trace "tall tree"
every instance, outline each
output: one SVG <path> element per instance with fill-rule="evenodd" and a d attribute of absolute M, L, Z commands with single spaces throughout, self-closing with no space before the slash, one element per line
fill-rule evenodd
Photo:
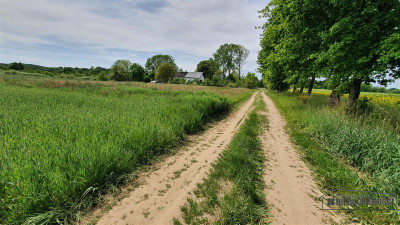
<path fill-rule="evenodd" d="M 141 65 L 137 63 L 133 63 L 130 68 L 131 74 L 131 80 L 134 81 L 144 81 L 144 76 L 145 78 L 146 73 L 144 69 Z"/>
<path fill-rule="evenodd" d="M 285 82 L 293 85 L 293 92 L 299 86 L 301 87 L 308 86 L 308 93 L 310 96 L 316 78 L 321 74 L 317 66 L 316 59 L 322 45 L 322 40 L 318 33 L 329 28 L 328 11 L 329 13 L 329 1 L 325 0 L 318 1 L 300 0 L 274 0 L 263 10 L 259 12 L 268 20 L 263 27 L 264 31 L 261 43 L 262 49 L 259 55 L 259 62 L 264 69 L 268 67 L 268 63 L 264 60 L 266 55 L 273 56 L 281 64 L 281 68 L 287 78 Z"/>
<path fill-rule="evenodd" d="M 400 74 L 399 66 L 400 66 L 399 36 L 400 14 L 400 1 L 396 0 L 361 0 L 359 1 L 347 0 L 341 1 L 332 1 L 331 6 L 335 13 L 334 18 L 334 23 L 328 31 L 322 33 L 321 35 L 327 47 L 320 55 L 322 59 L 327 61 L 327 67 L 329 71 L 334 73 L 334 76 L 340 76 L 334 80 L 343 80 L 338 86 L 339 89 L 347 89 L 349 94 L 348 103 L 349 109 L 353 109 L 359 97 L 361 84 L 376 81 L 383 84 L 387 83 L 388 77 L 399 78 Z"/>
<path fill-rule="evenodd" d="M 159 54 L 153 56 L 146 61 L 145 68 L 146 72 L 151 79 L 154 79 L 157 68 L 163 63 L 168 63 L 172 65 L 174 67 L 176 71 L 178 70 L 178 66 L 175 63 L 175 61 L 173 57 L 169 55 L 165 55 Z"/>
<path fill-rule="evenodd" d="M 258 63 L 260 64 L 260 72 L 272 82 L 281 81 L 285 77 L 284 82 L 294 85 L 294 91 L 298 82 L 302 86 L 307 83 L 309 87 L 308 93 L 311 94 L 314 83 L 317 77 L 322 75 L 328 78 L 332 85 L 331 103 L 339 102 L 341 93 L 349 92 L 348 107 L 353 107 L 359 97 L 361 84 L 376 81 L 382 84 L 386 83 L 388 79 L 397 79 L 400 75 L 399 31 L 400 17 L 400 0 L 361 0 L 357 1 L 351 0 L 336 1 L 322 0 L 318 1 L 300 0 L 272 0 L 265 9 L 261 11 L 262 16 L 268 19 L 264 25 L 261 43 L 262 49 L 259 53 Z"/>
<path fill-rule="evenodd" d="M 205 78 L 212 79 L 213 76 L 218 69 L 218 66 L 216 62 L 211 58 L 208 60 L 204 60 L 200 62 L 199 63 L 197 66 L 197 71 L 199 72 L 203 72 Z"/>
<path fill-rule="evenodd" d="M 260 65 L 258 69 L 261 73 L 264 84 L 268 89 L 275 90 L 279 92 L 289 89 L 289 84 L 287 81 L 288 75 L 285 71 L 285 63 L 282 59 L 282 55 L 281 46 L 283 42 L 285 31 L 284 17 L 282 15 L 282 9 L 284 8 L 276 5 L 282 1 L 272 1 L 267 7 L 260 11 L 261 17 L 267 18 L 267 20 L 262 27 L 263 31 L 262 34 L 262 38 L 260 42 L 261 48 L 259 52 L 257 63 Z"/>
<path fill-rule="evenodd" d="M 157 68 L 156 73 L 156 79 L 162 81 L 162 82 L 166 82 L 173 77 L 177 70 L 176 69 L 173 64 L 167 63 L 161 63 L 159 67 Z"/>
<path fill-rule="evenodd" d="M 130 68 L 132 64 L 129 60 L 116 60 L 112 66 L 110 71 L 111 73 L 111 79 L 117 81 L 125 81 L 130 80 Z"/>
<path fill-rule="evenodd" d="M 237 70 L 239 78 L 240 80 L 243 65 L 246 63 L 246 60 L 249 54 L 249 50 L 247 49 L 242 45 L 235 45 L 233 49 L 234 55 L 233 62 Z"/>
<path fill-rule="evenodd" d="M 223 74 L 224 79 L 226 76 L 227 71 L 229 76 L 234 67 L 233 60 L 233 51 L 232 44 L 222 44 L 213 55 L 214 57 L 215 62 L 218 64 Z"/>

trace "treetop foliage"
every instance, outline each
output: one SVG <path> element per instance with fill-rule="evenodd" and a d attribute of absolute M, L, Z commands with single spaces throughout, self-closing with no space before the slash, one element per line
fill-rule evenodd
<path fill-rule="evenodd" d="M 131 76 L 131 67 L 132 63 L 128 60 L 118 60 L 114 62 L 114 63 L 111 67 L 111 79 L 114 80 L 119 81 L 123 81 L 130 80 Z"/>
<path fill-rule="evenodd" d="M 173 57 L 169 55 L 165 55 L 159 54 L 157 55 L 155 55 L 148 59 L 147 60 L 145 66 L 146 73 L 149 74 L 147 75 L 153 79 L 154 79 L 157 68 L 163 63 L 168 63 L 172 65 L 175 68 L 176 72 L 178 70 L 178 66 L 175 63 L 175 61 Z"/>
<path fill-rule="evenodd" d="M 175 66 L 174 65 L 170 63 L 165 62 L 160 64 L 156 71 L 156 79 L 161 81 L 166 82 L 171 79 L 172 79 L 174 75 L 175 75 L 177 71 Z"/>
<path fill-rule="evenodd" d="M 215 61 L 222 72 L 224 77 L 230 76 L 232 72 L 237 71 L 240 79 L 242 66 L 244 65 L 249 54 L 249 50 L 244 47 L 243 45 L 235 44 L 222 44 L 213 55 Z"/>
<path fill-rule="evenodd" d="M 259 69 L 267 86 L 272 89 L 282 91 L 293 84 L 295 92 L 296 86 L 309 87 L 310 94 L 316 78 L 323 77 L 333 84 L 333 94 L 338 95 L 345 93 L 350 93 L 349 102 L 357 101 L 361 83 L 378 82 L 385 85 L 389 79 L 395 79 L 400 77 L 400 0 L 383 0 L 375 1 L 369 0 L 355 1 L 349 0 L 337 1 L 323 0 L 319 1 L 301 0 L 273 0 L 259 13 L 267 20 L 262 27 L 263 31 L 260 44 L 262 49 L 259 53 L 258 59 Z"/>

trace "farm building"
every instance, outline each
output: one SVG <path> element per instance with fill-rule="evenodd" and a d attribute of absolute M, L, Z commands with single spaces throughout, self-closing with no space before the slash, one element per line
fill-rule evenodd
<path fill-rule="evenodd" d="M 183 78 L 189 73 L 187 72 L 178 72 L 174 75 L 174 79 L 177 78 Z"/>
<path fill-rule="evenodd" d="M 204 76 L 203 72 L 179 72 L 175 74 L 174 78 L 184 78 L 187 82 L 190 81 L 197 80 L 204 81 Z"/>

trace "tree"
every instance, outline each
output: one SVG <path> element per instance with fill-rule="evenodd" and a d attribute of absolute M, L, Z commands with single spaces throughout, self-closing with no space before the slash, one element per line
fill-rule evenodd
<path fill-rule="evenodd" d="M 226 72 L 228 72 L 228 77 L 234 68 L 233 57 L 234 54 L 233 49 L 233 44 L 222 44 L 213 55 L 215 62 L 217 63 L 223 74 L 223 78 L 227 77 L 226 76 Z"/>
<path fill-rule="evenodd" d="M 246 87 L 252 89 L 256 88 L 258 85 L 258 79 L 255 74 L 256 73 L 252 73 L 250 72 L 246 75 L 245 79 Z"/>
<path fill-rule="evenodd" d="M 131 74 L 131 80 L 134 81 L 144 81 L 144 80 L 146 73 L 144 69 L 141 65 L 137 63 L 133 63 L 130 68 Z"/>
<path fill-rule="evenodd" d="M 164 63 L 169 63 L 174 67 L 177 72 L 178 68 L 178 67 L 175 63 L 175 61 L 173 57 L 169 55 L 165 55 L 159 54 L 160 55 L 155 55 L 147 60 L 145 66 L 145 68 L 146 72 L 151 79 L 154 79 L 156 71 L 161 64 Z"/>
<path fill-rule="evenodd" d="M 373 81 L 377 81 L 382 84 L 386 84 L 388 77 L 399 78 L 400 74 L 399 66 L 400 66 L 399 36 L 400 12 L 400 1 L 396 0 L 386 0 L 376 1 L 370 0 L 356 1 L 345 0 L 341 1 L 333 1 L 331 7 L 335 13 L 333 17 L 334 23 L 329 30 L 320 33 L 326 47 L 321 53 L 319 57 L 327 62 L 327 69 L 334 74 L 334 80 L 341 82 L 336 85 L 341 90 L 345 89 L 349 93 L 348 106 L 350 110 L 354 109 L 356 103 L 359 97 L 360 93 L 361 84 Z"/>
<path fill-rule="evenodd" d="M 126 81 L 130 80 L 130 68 L 132 64 L 129 60 L 117 60 L 111 67 L 111 74 L 110 78 L 113 80 L 118 81 Z"/>
<path fill-rule="evenodd" d="M 285 27 L 283 21 L 284 17 L 280 14 L 283 7 L 277 7 L 273 4 L 280 1 L 272 1 L 266 8 L 261 11 L 262 17 L 266 17 L 267 19 L 266 23 L 262 27 L 263 30 L 261 42 L 260 43 L 261 47 L 261 51 L 259 51 L 257 63 L 260 65 L 258 69 L 262 75 L 262 79 L 265 85 L 264 86 L 271 90 L 276 90 L 279 92 L 281 92 L 288 89 L 290 85 L 287 81 L 288 74 L 285 70 L 285 63 L 282 56 L 283 55 L 281 46 L 283 43 L 282 41 L 284 37 L 285 31 Z"/>
<path fill-rule="evenodd" d="M 221 70 L 223 74 L 224 78 L 228 76 L 229 78 L 233 71 L 237 71 L 240 79 L 240 77 L 242 68 L 245 63 L 249 53 L 249 50 L 247 49 L 242 45 L 234 44 L 222 44 L 213 55 L 214 59 L 218 66 Z"/>
<path fill-rule="evenodd" d="M 234 53 L 234 55 L 233 62 L 238 72 L 239 80 L 241 76 L 241 72 L 243 65 L 244 65 L 249 54 L 249 50 L 247 49 L 242 45 L 235 45 L 233 49 Z"/>
<path fill-rule="evenodd" d="M 203 73 L 206 79 L 207 78 L 212 79 L 213 76 L 218 69 L 218 66 L 216 62 L 211 58 L 208 60 L 204 60 L 200 62 L 199 63 L 197 66 L 197 71 L 199 72 L 203 72 Z"/>
<path fill-rule="evenodd" d="M 12 62 L 14 63 L 10 63 L 8 66 L 9 69 L 18 70 L 18 71 L 23 70 L 24 70 L 25 67 L 24 66 L 21 62 Z"/>
<path fill-rule="evenodd" d="M 268 19 L 263 28 L 264 30 L 261 43 L 262 47 L 259 56 L 259 64 L 265 71 L 273 65 L 266 60 L 274 59 L 275 63 L 279 64 L 282 76 L 286 76 L 285 82 L 293 85 L 294 93 L 299 85 L 303 91 L 304 86 L 308 86 L 308 94 L 311 94 L 316 79 L 321 73 L 321 69 L 316 60 L 322 45 L 322 40 L 320 36 L 320 32 L 328 29 L 330 24 L 329 17 L 329 1 L 325 0 L 318 1 L 298 0 L 289 0 L 285 1 L 277 0 L 273 0 L 265 9 L 259 12 Z"/>
<path fill-rule="evenodd" d="M 176 69 L 172 64 L 168 63 L 163 63 L 157 68 L 156 72 L 156 76 L 155 74 L 156 79 L 161 81 L 166 82 L 170 79 L 175 75 L 177 70 Z"/>
<path fill-rule="evenodd" d="M 265 9 L 261 11 L 262 16 L 267 18 L 267 22 L 263 26 L 263 31 L 261 43 L 262 49 L 259 53 L 258 62 L 260 66 L 259 70 L 267 82 L 273 82 L 268 86 L 277 87 L 283 82 L 294 85 L 294 91 L 298 83 L 302 87 L 308 85 L 308 94 L 310 94 L 317 76 L 325 76 L 332 85 L 332 92 L 330 101 L 333 105 L 340 101 L 340 94 L 349 93 L 348 107 L 353 108 L 359 96 L 361 84 L 377 81 L 381 84 L 385 84 L 390 79 L 400 78 L 400 49 L 399 45 L 400 1 L 396 0 L 382 0 L 378 1 L 368 0 L 355 1 L 351 0 L 337 1 L 323 0 L 319 1 L 297 0 L 272 0 Z"/>

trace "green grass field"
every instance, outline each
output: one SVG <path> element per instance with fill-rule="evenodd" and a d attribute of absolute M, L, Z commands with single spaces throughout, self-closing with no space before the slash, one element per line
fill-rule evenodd
<path fill-rule="evenodd" d="M 280 111 L 286 118 L 292 139 L 296 143 L 303 154 L 303 159 L 311 164 L 314 171 L 318 178 L 323 189 L 341 189 L 400 194 L 400 141 L 399 129 L 400 107 L 376 105 L 372 107 L 373 112 L 357 115 L 345 115 L 343 106 L 333 109 L 327 107 L 328 95 L 315 94 L 307 98 L 289 93 L 279 93 L 268 91 L 267 93 L 273 100 Z M 389 224 L 400 220 L 400 211 L 352 211 L 350 218 L 355 222 L 370 224 Z"/>
<path fill-rule="evenodd" d="M 77 212 L 94 203 L 94 199 L 111 184 L 121 182 L 124 177 L 141 166 L 150 163 L 155 156 L 166 154 L 175 146 L 183 141 L 186 134 L 194 133 L 201 130 L 206 122 L 226 114 L 236 105 L 250 96 L 251 92 L 243 89 L 231 90 L 227 88 L 215 89 L 202 88 L 194 91 L 184 85 L 179 86 L 188 90 L 173 91 L 173 86 L 157 88 L 150 86 L 144 88 L 118 83 L 69 82 L 56 80 L 14 79 L 3 76 L 0 80 L 0 206 L 0 224 L 17 224 L 27 221 L 31 223 L 54 222 L 58 220 L 66 222 L 74 220 Z"/>

